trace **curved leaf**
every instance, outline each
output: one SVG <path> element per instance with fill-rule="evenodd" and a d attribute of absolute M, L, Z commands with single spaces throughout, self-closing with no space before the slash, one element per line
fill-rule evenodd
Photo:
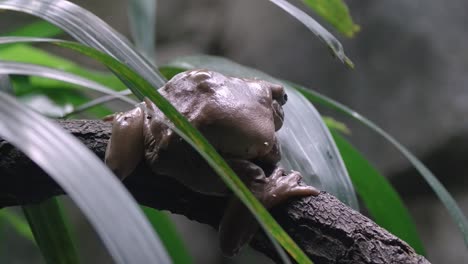
<path fill-rule="evenodd" d="M 155 61 L 155 42 L 156 32 L 155 34 L 156 26 L 156 0 L 130 0 L 128 3 L 128 15 L 129 21 L 132 37 L 137 49 L 147 57 L 149 61 Z"/>
<path fill-rule="evenodd" d="M 329 32 L 310 16 L 298 8 L 288 2 L 284 0 L 269 0 L 279 7 L 294 17 L 302 23 L 318 37 L 321 41 L 325 43 L 335 56 L 342 62 L 350 68 L 354 68 L 354 65 L 350 59 L 345 55 L 343 47 L 341 43 Z"/>
<path fill-rule="evenodd" d="M 143 211 L 158 234 L 161 240 L 165 246 L 168 253 L 171 257 L 173 264 L 188 264 L 193 263 L 193 261 L 187 250 L 176 229 L 176 227 L 168 215 L 164 212 L 159 211 L 149 207 L 142 206 Z"/>
<path fill-rule="evenodd" d="M 22 206 L 25 215 L 29 223 L 35 239 L 47 263 L 53 264 L 58 263 L 76 264 L 80 263 L 72 237 L 68 226 L 68 222 L 64 216 L 58 200 L 54 197 L 37 204 Z"/>
<path fill-rule="evenodd" d="M 89 150 L 75 138 L 67 133 L 56 124 L 20 104 L 13 98 L 4 93 L 0 93 L 0 136 L 15 146 L 33 160 L 57 182 L 75 202 L 93 225 L 116 262 L 121 263 L 170 263 L 169 259 L 164 250 L 159 240 L 155 237 L 151 227 L 129 193 L 107 167 Z"/>
<path fill-rule="evenodd" d="M 99 18 L 90 12 L 68 1 L 62 0 L 0 0 L 0 9 L 12 10 L 27 13 L 41 18 L 55 24 L 80 42 L 88 45 L 113 56 L 127 65 L 137 72 L 151 84 L 155 87 L 160 87 L 164 85 L 165 81 L 163 77 L 157 73 L 151 64 L 147 61 L 131 47 L 129 41 Z"/>
<path fill-rule="evenodd" d="M 295 260 L 301 263 L 312 263 L 292 239 L 286 233 L 271 216 L 263 206 L 252 194 L 243 183 L 206 139 L 202 136 L 200 132 L 194 128 L 186 118 L 182 115 L 147 81 L 128 67 L 109 55 L 92 48 L 73 42 L 49 39 L 31 38 L 0 38 L 0 43 L 33 42 L 45 42 L 72 49 L 101 62 L 119 76 L 123 81 L 129 85 L 134 94 L 141 97 L 145 96 L 154 102 L 159 108 L 173 124 L 167 124 L 175 131 L 193 147 L 194 147 L 222 179 L 226 184 L 246 206 L 258 220 L 261 226 L 275 238 L 288 252 Z"/>
<path fill-rule="evenodd" d="M 59 35 L 64 32 L 61 29 L 54 25 L 49 23 L 49 22 L 42 20 L 38 20 L 27 25 L 14 30 L 7 33 L 6 34 L 0 33 L 0 36 L 14 36 L 35 37 L 53 37 Z"/>
<path fill-rule="evenodd" d="M 8 45 L 4 47 L 0 47 L 0 60 L 11 61 L 35 64 L 65 71 L 89 79 L 116 90 L 121 90 L 126 88 L 120 80 L 115 75 L 105 72 L 87 69 L 69 60 L 57 56 L 40 49 L 24 44 L 17 44 L 13 45 Z M 46 81 L 42 79 L 38 80 L 34 78 L 30 78 L 30 83 L 36 87 L 48 88 L 50 87 L 55 88 L 58 86 L 63 88 L 63 84 L 48 80 Z"/>
<path fill-rule="evenodd" d="M 365 126 L 369 128 L 384 138 L 402 153 L 410 162 L 421 175 L 433 190 L 443 204 L 458 227 L 464 239 L 468 248 L 468 220 L 459 207 L 454 199 L 447 190 L 426 166 L 420 161 L 408 150 L 389 134 L 368 119 L 353 110 L 342 104 L 317 92 L 305 88 L 298 85 L 291 84 L 312 102 L 320 104 L 343 114 L 356 120 Z"/>
<path fill-rule="evenodd" d="M 107 95 L 113 95 L 121 100 L 133 105 L 137 104 L 138 102 L 129 98 L 122 94 L 114 91 L 114 90 L 89 80 L 63 71 L 41 66 L 31 64 L 27 64 L 15 62 L 8 62 L 0 60 L 0 75 L 31 75 L 54 79 L 81 86 L 85 88 L 91 89 Z M 12 39 L 8 37 L 2 39 L 0 36 L 0 44 Z"/>
<path fill-rule="evenodd" d="M 346 5 L 343 0 L 303 0 L 304 3 L 327 21 L 333 25 L 336 29 L 348 37 L 352 37 L 355 33 L 359 31 L 359 26 L 354 23 L 349 13 L 348 7 Z"/>
<path fill-rule="evenodd" d="M 331 130 L 334 139 L 343 158 L 357 192 L 358 193 L 375 222 L 406 242 L 410 245 L 420 254 L 425 254 L 424 248 L 422 242 L 419 237 L 416 227 L 408 211 L 400 197 L 385 177 L 380 174 L 377 169 L 373 166 L 349 143 L 337 132 Z"/>
<path fill-rule="evenodd" d="M 0 74 L 0 92 L 4 92 L 8 94 L 14 94 L 14 90 L 9 76 L 7 75 L 9 74 Z"/>
<path fill-rule="evenodd" d="M 80 105 L 71 111 L 67 112 L 63 115 L 63 117 L 67 117 L 73 115 L 89 110 L 89 109 L 100 105 L 117 99 L 119 98 L 115 95 L 105 95 L 107 96 L 102 96 L 95 99 L 89 101 Z M 124 96 L 130 95 L 132 94 L 131 90 L 124 90 L 118 93 L 121 95 L 125 95 Z M 136 105 L 134 104 L 133 104 L 131 105 Z"/>
<path fill-rule="evenodd" d="M 4 220 L 9 223 L 20 236 L 32 242 L 33 243 L 35 243 L 34 237 L 28 224 L 28 223 L 19 216 L 13 212 L 12 212 L 6 208 L 4 208 L 0 210 L 0 220 Z"/>
<path fill-rule="evenodd" d="M 264 73 L 254 69 L 246 67 L 226 59 L 212 56 L 197 55 L 179 58 L 170 63 L 170 65 L 176 67 L 184 69 L 199 68 L 205 68 L 217 71 L 232 76 L 263 79 L 276 83 L 280 83 L 284 85 L 287 90 L 288 96 L 288 103 L 283 107 L 286 117 L 282 128 L 278 133 L 282 151 L 282 157 L 281 164 L 287 168 L 300 171 L 303 175 L 306 182 L 330 192 L 343 202 L 354 208 L 358 209 L 358 201 L 352 184 L 343 162 L 332 138 L 322 119 L 315 108 L 304 98 L 293 89 L 289 84 L 274 78 Z"/>

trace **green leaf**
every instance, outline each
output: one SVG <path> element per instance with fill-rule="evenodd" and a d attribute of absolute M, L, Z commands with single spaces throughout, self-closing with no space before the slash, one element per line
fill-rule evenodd
<path fill-rule="evenodd" d="M 368 119 L 353 110 L 342 104 L 315 91 L 307 89 L 298 85 L 291 84 L 297 89 L 307 98 L 312 102 L 320 104 L 343 114 L 356 120 L 381 136 L 401 152 L 410 162 L 421 175 L 433 190 L 439 199 L 448 211 L 452 219 L 459 229 L 464 239 L 466 245 L 468 248 L 468 220 L 459 207 L 454 199 L 447 190 L 427 167 L 408 150 L 394 138 L 382 129 Z"/>
<path fill-rule="evenodd" d="M 45 116 L 52 117 L 63 117 L 67 113 L 73 111 L 73 106 L 69 103 L 63 104 L 65 105 L 60 105 L 55 102 L 45 95 L 41 94 L 36 94 L 32 95 L 29 95 L 18 98 L 22 103 L 26 105 Z"/>
<path fill-rule="evenodd" d="M 133 105 L 139 103 L 117 92 L 112 89 L 82 77 L 59 70 L 54 69 L 37 65 L 14 62 L 0 61 L 0 75 L 31 75 L 47 78 L 53 79 L 72 84 L 77 85 L 84 89 L 88 89 L 96 91 L 104 94 L 111 95 L 115 96 L 121 100 Z M 0 43 L 3 41 L 13 40 L 16 38 L 6 37 L 0 37 Z"/>
<path fill-rule="evenodd" d="M 0 91 L 9 94 L 14 94 L 14 91 L 13 86 L 11 80 L 9 76 L 5 74 L 0 74 Z"/>
<path fill-rule="evenodd" d="M 22 206 L 23 211 L 29 223 L 37 243 L 47 263 L 52 264 L 66 263 L 69 264 L 78 264 L 79 260 L 71 234 L 68 221 L 64 216 L 61 207 L 57 198 L 51 198 L 38 204 Z"/>
<path fill-rule="evenodd" d="M 81 107 L 89 102 L 89 97 L 77 89 L 71 89 L 68 87 L 51 87 L 46 85 L 45 87 L 38 85 L 34 85 L 29 82 L 30 77 L 22 76 L 11 76 L 12 81 L 14 88 L 15 94 L 21 101 L 28 100 L 29 97 L 45 96 L 59 106 L 73 105 L 71 111 L 65 111 L 65 117 L 72 115 L 75 111 L 82 112 Z M 88 114 L 94 117 L 104 117 L 113 113 L 111 111 L 103 106 L 98 105 L 84 110 Z M 115 100 L 117 97 L 113 97 Z"/>
<path fill-rule="evenodd" d="M 408 211 L 400 197 L 385 177 L 380 174 L 376 168 L 367 161 L 367 159 L 339 134 L 335 131 L 331 130 L 334 139 L 343 158 L 356 190 L 367 208 L 370 214 L 375 222 L 406 242 L 416 250 L 420 254 L 426 254 L 422 242 L 419 237 L 416 227 Z"/>
<path fill-rule="evenodd" d="M 17 96 L 37 95 L 40 94 L 46 95 L 55 102 L 62 105 L 70 103 L 76 108 L 72 112 L 67 112 L 66 116 L 68 116 L 85 111 L 94 116 L 101 117 L 111 114 L 112 112 L 104 107 L 98 105 L 93 102 L 88 104 L 88 97 L 73 89 L 77 86 L 71 85 L 66 85 L 61 81 L 31 76 L 33 77 L 12 76 Z M 115 90 L 121 90 L 126 88 L 124 84 L 113 74 L 87 69 L 69 60 L 56 56 L 37 48 L 23 44 L 12 44 L 5 47 L 0 47 L 0 59 L 11 61 L 26 62 L 46 66 L 63 70 L 88 79 Z M 107 99 L 107 101 L 118 99 L 118 95 L 111 98 L 113 99 Z M 106 100 L 101 100 L 96 103 L 105 102 Z"/>
<path fill-rule="evenodd" d="M 166 263 L 170 262 L 159 240 L 155 237 L 151 227 L 142 214 L 135 201 L 117 178 L 94 154 L 75 138 L 53 122 L 22 105 L 10 96 L 0 92 L 0 136 L 19 149 L 54 179 L 78 206 L 93 226 L 102 239 L 104 244 L 117 263 L 127 263 L 131 260 L 138 263 Z"/>
<path fill-rule="evenodd" d="M 146 97 L 153 101 L 175 126 L 170 128 L 172 128 L 201 154 L 218 175 L 220 175 L 227 185 L 255 216 L 263 228 L 278 240 L 278 241 L 289 253 L 294 259 L 300 263 L 312 263 L 297 245 L 286 233 L 271 216 L 263 206 L 253 195 L 227 164 L 224 160 L 202 135 L 199 131 L 195 129 L 185 117 L 181 114 L 155 89 L 153 85 L 137 74 L 129 67 L 123 64 L 114 58 L 106 54 L 92 48 L 73 42 L 57 40 L 32 38 L 4 39 L 3 43 L 12 42 L 45 42 L 72 49 L 101 62 L 119 76 L 140 99 Z M 153 77 L 160 74 L 154 73 L 148 75 L 152 81 L 157 81 Z"/>
<path fill-rule="evenodd" d="M 35 37 L 54 37 L 63 33 L 63 30 L 62 30 L 58 27 L 46 21 L 42 20 L 39 20 L 34 22 L 20 28 L 14 30 L 5 34 L 0 34 L 0 36 L 14 36 Z"/>
<path fill-rule="evenodd" d="M 160 87 L 164 85 L 165 80 L 146 59 L 136 52 L 127 39 L 108 25 L 102 20 L 90 12 L 68 1 L 60 0 L 39 1 L 35 0 L 12 1 L 4 0 L 0 0 L 0 9 L 11 10 L 26 13 L 37 16 L 58 26 L 81 43 L 88 45 L 108 54 L 127 64 L 131 68 L 137 72 L 155 87 Z"/>
<path fill-rule="evenodd" d="M 351 68 L 355 68 L 353 62 L 345 55 L 344 50 L 342 45 L 335 37 L 316 21 L 311 17 L 307 14 L 298 8 L 288 2 L 284 0 L 269 0 L 273 3 L 294 17 L 302 23 L 318 37 L 322 42 L 326 44 L 332 53 L 336 57 L 347 66 Z"/>
<path fill-rule="evenodd" d="M 18 215 L 7 208 L 5 208 L 0 210 L 0 219 L 1 219 L 10 224 L 16 232 L 18 234 L 22 237 L 32 242 L 33 243 L 35 243 L 35 240 L 29 225 L 26 221 L 19 216 Z"/>
<path fill-rule="evenodd" d="M 155 61 L 155 49 L 156 27 L 156 10 L 157 0 L 129 0 L 128 3 L 128 15 L 129 21 L 132 37 L 137 48 L 140 52 L 144 54 L 147 59 L 152 62 Z"/>
<path fill-rule="evenodd" d="M 351 132 L 347 125 L 331 117 L 327 116 L 322 116 L 322 118 L 325 123 L 330 130 L 335 130 L 347 135 L 351 134 Z"/>
<path fill-rule="evenodd" d="M 193 263 L 193 261 L 185 246 L 178 233 L 175 226 L 169 216 L 165 213 L 154 209 L 149 207 L 141 206 L 148 219 L 154 228 L 157 232 L 159 237 L 164 245 L 174 264 L 188 264 Z"/>
<path fill-rule="evenodd" d="M 352 37 L 355 33 L 359 31 L 360 27 L 354 23 L 349 13 L 348 7 L 346 5 L 343 0 L 302 0 L 306 5 L 312 9 L 319 15 L 335 27 L 339 31 L 343 34 L 348 37 Z"/>
<path fill-rule="evenodd" d="M 4 48 L 0 48 L 0 59 L 10 61 L 29 63 L 45 66 L 62 70 L 89 79 L 116 90 L 121 90 L 126 88 L 125 86 L 118 78 L 111 74 L 87 69 L 69 60 L 56 56 L 37 48 L 22 44 L 16 44 L 14 45 L 9 45 Z M 52 88 L 63 87 L 63 83 L 52 81 L 46 81 L 42 79 L 30 78 L 30 84 L 34 86 L 39 86 L 44 88 L 48 87 Z"/>

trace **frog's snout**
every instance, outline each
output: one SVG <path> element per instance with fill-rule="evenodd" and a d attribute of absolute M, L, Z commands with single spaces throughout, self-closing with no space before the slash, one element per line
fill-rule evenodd
<path fill-rule="evenodd" d="M 288 97 L 283 86 L 278 84 L 275 84 L 271 83 L 270 86 L 270 88 L 272 92 L 272 99 L 276 101 L 281 105 L 284 105 L 287 101 Z"/>

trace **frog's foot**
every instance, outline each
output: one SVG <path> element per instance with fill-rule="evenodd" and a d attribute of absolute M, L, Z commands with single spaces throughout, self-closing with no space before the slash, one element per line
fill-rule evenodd
<path fill-rule="evenodd" d="M 316 196 L 321 192 L 314 187 L 305 185 L 300 185 L 299 182 L 302 178 L 302 176 L 299 172 L 295 171 L 291 171 L 289 174 L 285 173 L 284 169 L 280 167 L 277 167 L 270 176 L 266 178 L 266 183 L 265 185 L 262 199 L 261 199 L 266 208 L 270 208 L 283 202 L 291 198 L 296 197 L 310 196 L 311 195 Z"/>
<path fill-rule="evenodd" d="M 313 195 L 317 195 L 321 192 L 314 187 L 301 185 L 298 183 L 302 177 L 299 172 L 293 171 L 287 175 L 283 168 L 276 168 L 269 177 L 265 177 L 263 170 L 259 167 L 251 162 L 238 160 L 234 161 L 230 160 L 230 165 L 247 185 L 257 199 L 261 201 L 266 208 L 270 208 L 287 200 L 294 197 L 300 197 Z M 248 243 L 259 227 L 255 218 L 245 206 L 240 201 L 237 197 L 233 197 L 228 204 L 227 208 L 221 222 L 219 229 L 220 246 L 224 255 L 229 256 L 236 255 L 243 246 Z"/>
<path fill-rule="evenodd" d="M 108 143 L 105 155 L 105 164 L 121 179 L 123 179 L 132 173 L 143 157 L 143 152 L 144 148 L 143 144 L 144 140 L 143 133 L 144 112 L 138 107 L 123 113 L 119 113 L 114 116 L 113 119 L 112 133 Z"/>

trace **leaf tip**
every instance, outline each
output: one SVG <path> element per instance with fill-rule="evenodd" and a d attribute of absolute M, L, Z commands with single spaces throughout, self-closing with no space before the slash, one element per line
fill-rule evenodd
<path fill-rule="evenodd" d="M 343 61 L 348 68 L 350 69 L 354 69 L 355 67 L 354 63 L 346 56 L 344 56 Z"/>

